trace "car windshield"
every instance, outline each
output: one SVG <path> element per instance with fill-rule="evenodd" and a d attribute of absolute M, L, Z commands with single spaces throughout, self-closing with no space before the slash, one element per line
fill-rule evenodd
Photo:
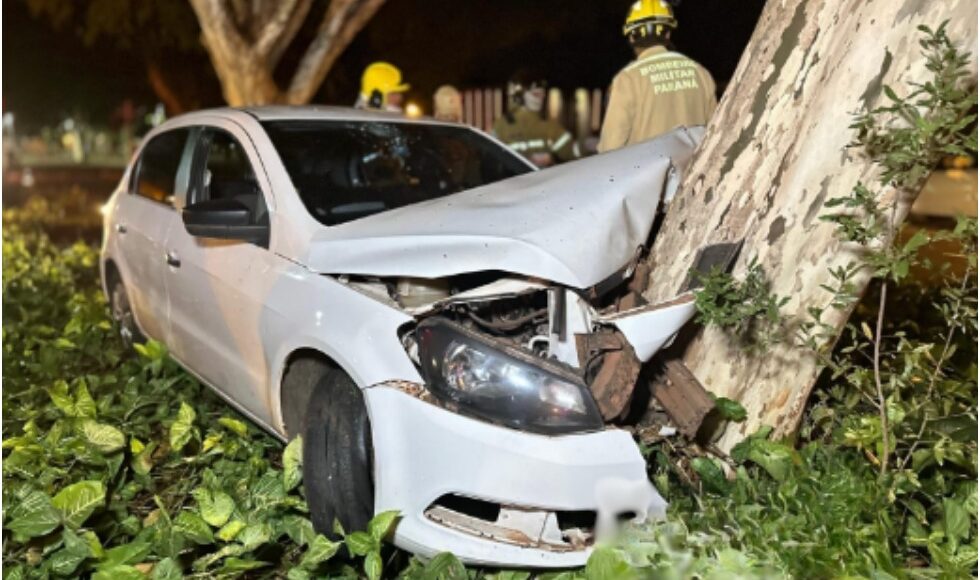
<path fill-rule="evenodd" d="M 334 225 L 376 213 L 462 191 L 531 171 L 530 167 L 505 148 L 473 131 L 462 127 L 393 122 L 335 121 L 268 121 L 263 123 L 298 193 L 310 213 L 324 225 Z"/>

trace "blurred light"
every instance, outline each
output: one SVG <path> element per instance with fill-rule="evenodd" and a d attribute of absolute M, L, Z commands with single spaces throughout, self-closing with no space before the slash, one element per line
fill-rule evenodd
<path fill-rule="evenodd" d="M 12 131 L 14 127 L 14 123 L 15 119 L 13 112 L 7 112 L 3 114 L 3 125 L 4 129 L 8 131 Z"/>
<path fill-rule="evenodd" d="M 414 103 L 410 102 L 406 105 L 405 112 L 406 117 L 411 118 L 418 118 L 422 116 L 422 111 L 420 107 Z"/>
<path fill-rule="evenodd" d="M 99 213 L 104 216 L 108 214 L 110 209 L 110 205 L 107 201 L 107 203 L 100 205 L 98 209 Z"/>

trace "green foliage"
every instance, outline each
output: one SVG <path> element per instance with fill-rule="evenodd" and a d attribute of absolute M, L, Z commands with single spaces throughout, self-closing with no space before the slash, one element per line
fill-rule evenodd
<path fill-rule="evenodd" d="M 295 441 L 283 450 L 279 443 L 252 427 L 173 363 L 160 343 L 141 345 L 137 357 L 126 352 L 115 335 L 97 280 L 97 250 L 83 243 L 59 249 L 42 234 L 24 231 L 7 223 L 3 233 L 3 494 L 5 538 L 3 556 L 5 578 L 87 577 L 177 579 L 185 575 L 313 578 L 345 569 L 334 557 L 341 544 L 314 533 L 303 497 L 301 443 Z M 397 517 L 390 512 L 373 518 L 367 531 L 355 531 L 345 538 L 349 546 L 363 540 L 356 552 L 369 579 L 381 577 L 381 541 Z"/>
<path fill-rule="evenodd" d="M 762 349 L 779 338 L 781 319 L 778 309 L 788 301 L 788 297 L 781 298 L 771 293 L 768 281 L 758 261 L 753 259 L 748 266 L 743 278 L 739 280 L 730 274 L 715 268 L 706 273 L 695 273 L 702 286 L 696 293 L 695 305 L 697 312 L 697 321 L 703 324 L 716 326 L 730 333 L 739 339 L 741 345 L 749 349 Z"/>

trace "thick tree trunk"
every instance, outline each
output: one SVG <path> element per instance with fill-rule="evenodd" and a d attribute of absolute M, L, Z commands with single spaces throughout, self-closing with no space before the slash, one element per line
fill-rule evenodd
<path fill-rule="evenodd" d="M 673 201 L 651 253 L 652 270 L 647 298 L 655 301 L 671 297 L 685 279 L 697 249 L 708 243 L 746 239 L 734 272 L 737 278 L 752 258 L 758 258 L 777 295 L 791 297 L 783 312 L 789 320 L 804 320 L 809 306 L 825 307 L 831 295 L 820 287 L 832 282 L 827 270 L 859 259 L 854 250 L 839 242 L 834 225 L 819 221 L 826 200 L 847 194 L 858 181 L 873 182 L 876 168 L 849 145 L 855 134 L 849 129 L 855 112 L 881 103 L 883 85 L 890 85 L 903 95 L 911 84 L 930 78 L 920 51 L 918 25 L 936 28 L 947 19 L 949 37 L 965 51 L 975 52 L 977 44 L 977 0 L 934 2 L 927 0 L 769 0 L 678 194 Z M 703 330 L 685 347 L 684 362 L 711 392 L 740 401 L 748 412 L 748 421 L 730 427 L 719 444 L 726 449 L 764 424 L 774 427 L 776 437 L 792 433 L 797 427 L 819 369 L 814 358 L 801 349 L 783 343 L 755 356 L 742 351 L 726 333 L 711 328 Z M 848 313 L 838 312 L 823 319 L 841 329 Z M 869 282 L 866 275 L 856 280 L 861 290 Z M 907 212 L 907 204 L 899 207 L 900 218 Z M 971 66 L 976 77 L 976 56 Z"/>
<path fill-rule="evenodd" d="M 294 38 L 310 11 L 312 0 L 259 0 L 247 3 L 224 0 L 190 0 L 201 26 L 204 42 L 222 87 L 224 98 L 229 105 L 238 106 L 281 103 L 304 104 L 310 101 L 337 58 L 381 6 L 385 0 L 332 0 L 326 9 L 315 36 L 306 50 L 287 88 L 283 90 L 275 82 L 274 73 L 284 52 Z"/>

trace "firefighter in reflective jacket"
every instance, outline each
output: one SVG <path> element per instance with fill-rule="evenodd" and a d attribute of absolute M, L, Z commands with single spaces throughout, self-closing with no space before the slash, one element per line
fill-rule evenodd
<path fill-rule="evenodd" d="M 623 30 L 638 58 L 619 72 L 612 82 L 606 115 L 602 127 L 598 150 L 604 152 L 651 139 L 676 127 L 706 124 L 716 105 L 715 84 L 709 72 L 695 61 L 669 48 L 671 32 L 677 25 L 671 4 L 674 0 L 639 0 L 632 5 Z"/>
<path fill-rule="evenodd" d="M 508 84 L 509 107 L 505 114 L 496 121 L 493 128 L 493 134 L 504 143 L 530 160 L 539 167 L 546 167 L 556 163 L 570 160 L 579 157 L 578 144 L 571 134 L 555 120 L 541 118 L 541 114 L 546 96 L 546 87 L 544 82 L 535 78 L 527 72 L 521 71 Z"/>

